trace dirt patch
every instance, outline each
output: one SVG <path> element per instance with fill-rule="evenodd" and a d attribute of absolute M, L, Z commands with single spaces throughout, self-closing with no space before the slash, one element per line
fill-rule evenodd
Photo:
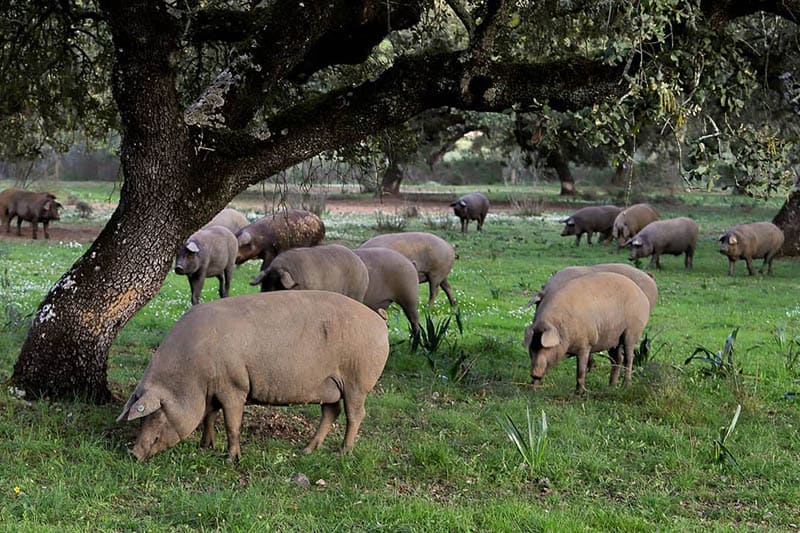
<path fill-rule="evenodd" d="M 49 242 L 67 242 L 90 243 L 98 236 L 101 230 L 101 226 L 96 227 L 80 226 L 58 225 L 51 225 L 49 229 L 50 238 Z M 33 240 L 30 226 L 23 225 L 22 231 L 22 235 L 18 236 L 14 227 L 10 233 L 6 233 L 5 229 L 0 229 L 0 242 L 6 241 L 11 242 L 48 242 L 44 238 L 41 226 L 38 233 L 39 237 L 38 240 Z"/>

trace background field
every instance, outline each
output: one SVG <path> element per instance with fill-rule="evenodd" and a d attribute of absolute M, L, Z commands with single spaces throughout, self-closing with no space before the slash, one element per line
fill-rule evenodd
<path fill-rule="evenodd" d="M 536 395 L 529 387 L 529 358 L 521 343 L 523 329 L 533 316 L 525 302 L 554 271 L 569 265 L 627 260 L 607 245 L 574 247 L 574 238 L 561 238 L 558 219 L 580 206 L 605 199 L 603 191 L 588 190 L 584 198 L 565 204 L 549 186 L 531 189 L 495 188 L 487 192 L 497 206 L 481 233 L 460 234 L 445 200 L 463 191 L 458 188 L 426 189 L 428 201 L 414 197 L 387 204 L 344 191 L 327 191 L 327 239 L 354 247 L 375 233 L 379 218 L 384 225 L 437 233 L 455 244 L 458 255 L 450 280 L 460 307 L 463 335 L 452 320 L 442 348 L 429 356 L 410 350 L 406 321 L 397 307 L 390 308 L 391 356 L 378 386 L 367 400 L 367 415 L 352 455 L 339 456 L 343 419 L 322 450 L 307 457 L 298 453 L 317 425 L 318 406 L 282 408 L 248 407 L 242 436 L 243 458 L 239 465 L 226 462 L 222 438 L 214 451 L 198 452 L 198 433 L 142 465 L 125 453 L 136 436 L 136 426 L 113 423 L 157 345 L 189 303 L 187 279 L 170 273 L 159 295 L 127 325 L 112 348 L 108 373 L 119 402 L 99 407 L 80 403 L 26 402 L 5 385 L 0 396 L 0 526 L 16 530 L 84 530 L 87 526 L 110 530 L 388 530 L 393 531 L 666 530 L 751 528 L 773 530 L 797 529 L 800 524 L 800 415 L 798 411 L 800 344 L 789 342 L 800 333 L 800 261 L 778 259 L 773 277 L 747 277 L 743 262 L 729 279 L 726 259 L 716 251 L 719 232 L 735 223 L 771 219 L 780 204 L 725 195 L 659 191 L 649 194 L 664 217 L 690 216 L 702 229 L 693 272 L 684 272 L 682 257 L 663 257 L 663 271 L 655 273 L 661 297 L 650 321 L 651 362 L 636 369 L 632 388 L 608 388 L 608 362 L 602 358 L 587 379 L 587 396 L 574 397 L 575 362 L 569 359 L 550 371 Z M 0 378 L 9 377 L 24 337 L 27 318 L 60 275 L 85 251 L 89 244 L 67 240 L 35 241 L 4 236 L 0 244 Z M 547 446 L 542 463 L 535 468 L 525 464 L 497 421 L 507 414 L 524 427 L 527 406 L 536 420 L 544 410 L 548 420 Z M 96 207 L 90 220 L 80 219 L 71 206 L 56 227 L 98 230 L 117 198 L 113 185 L 71 183 L 57 192 L 62 199 L 72 193 Z M 699 363 L 682 364 L 698 345 L 717 352 L 732 329 L 737 328 L 734 375 L 704 376 Z M 716 462 L 713 443 L 739 404 L 743 413 L 726 444 L 736 461 Z M 254 292 L 248 284 L 258 265 L 249 263 L 236 270 L 232 294 Z M 265 197 L 255 189 L 233 203 L 245 211 L 263 210 Z M 438 324 L 453 313 L 441 294 L 434 307 L 420 310 Z M 203 301 L 216 298 L 217 280 L 207 280 Z M 297 472 L 308 476 L 310 488 L 291 480 Z M 779 330 L 787 334 L 782 346 L 777 341 Z"/>

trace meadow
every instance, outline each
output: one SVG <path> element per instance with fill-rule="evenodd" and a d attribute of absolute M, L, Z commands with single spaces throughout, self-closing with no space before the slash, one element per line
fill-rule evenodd
<path fill-rule="evenodd" d="M 719 233 L 737 222 L 770 220 L 780 204 L 718 194 L 662 192 L 651 195 L 663 217 L 686 216 L 696 219 L 702 231 L 693 271 L 684 271 L 682 257 L 665 256 L 655 278 L 661 292 L 647 329 L 649 345 L 635 368 L 632 386 L 608 388 L 609 361 L 601 357 L 587 379 L 587 395 L 575 397 L 575 360 L 567 359 L 551 370 L 535 394 L 529 384 L 530 360 L 521 338 L 534 313 L 524 305 L 552 273 L 566 266 L 628 260 L 608 245 L 574 247 L 574 237 L 561 237 L 559 219 L 587 203 L 584 199 L 547 208 L 547 200 L 560 201 L 551 187 L 531 201 L 537 209 L 491 213 L 482 232 L 461 233 L 452 214 L 374 213 L 324 213 L 328 239 L 354 247 L 376 232 L 376 224 L 437 233 L 456 245 L 458 258 L 449 279 L 459 303 L 458 318 L 441 293 L 434 306 L 420 305 L 421 317 L 440 329 L 440 346 L 411 350 L 406 320 L 395 305 L 389 309 L 391 353 L 383 376 L 367 400 L 367 414 L 352 454 L 337 454 L 343 435 L 343 416 L 321 450 L 305 457 L 300 451 L 315 430 L 319 406 L 247 407 L 243 426 L 241 463 L 227 462 L 223 437 L 212 451 L 198 451 L 199 432 L 142 464 L 126 453 L 136 436 L 137 425 L 113 422 L 161 339 L 190 304 L 186 277 L 170 274 L 157 297 L 138 313 L 117 338 L 109 358 L 109 379 L 118 402 L 99 406 L 75 402 L 28 402 L 6 384 L 0 392 L 0 529 L 20 531 L 185 531 L 567 531 L 586 530 L 663 531 L 798 530 L 800 521 L 800 260 L 778 258 L 772 276 L 747 276 L 744 263 L 737 263 L 735 278 L 727 277 L 727 259 L 716 251 Z M 11 239 L 0 243 L 0 379 L 7 383 L 24 337 L 27 320 L 51 285 L 88 248 L 88 244 Z M 512 418 L 527 440 L 529 423 L 540 450 L 517 449 L 500 422 Z M 249 262 L 236 270 L 231 294 L 254 292 L 248 282 L 259 266 Z M 684 363 L 701 346 L 714 356 L 737 327 L 732 355 Z M 92 201 L 114 203 L 113 192 L 89 188 L 76 192 Z M 216 299 L 217 281 L 207 280 L 202 301 Z M 103 224 L 101 210 L 88 222 L 65 216 L 65 223 Z M 421 287 L 421 302 L 428 301 L 426 285 Z M 738 405 L 742 412 L 730 428 Z"/>

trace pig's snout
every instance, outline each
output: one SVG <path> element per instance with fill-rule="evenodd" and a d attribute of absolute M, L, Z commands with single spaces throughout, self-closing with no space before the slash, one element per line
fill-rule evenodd
<path fill-rule="evenodd" d="M 180 264 L 176 264 L 174 268 L 174 272 L 177 274 L 185 274 L 185 270 L 184 266 Z"/>

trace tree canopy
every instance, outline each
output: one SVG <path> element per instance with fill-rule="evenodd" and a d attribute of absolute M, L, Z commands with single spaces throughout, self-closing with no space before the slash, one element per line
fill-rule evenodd
<path fill-rule="evenodd" d="M 621 2 L 578 0 L 426 0 L 391 2 L 370 0 L 160 1 L 67 0 L 36 2 L 10 0 L 0 10 L 0 29 L 7 38 L 0 47 L 0 123 L 3 154 L 33 154 L 44 145 L 60 143 L 72 131 L 99 136 L 116 127 L 122 135 L 121 155 L 124 183 L 119 206 L 98 239 L 44 298 L 12 376 L 16 385 L 35 395 L 109 397 L 104 375 L 108 348 L 122 325 L 156 293 L 168 271 L 175 246 L 244 188 L 321 152 L 346 148 L 431 109 L 446 107 L 483 112 L 530 113 L 545 135 L 568 130 L 593 142 L 625 147 L 644 124 L 656 124 L 691 147 L 685 157 L 695 174 L 718 180 L 729 167 L 734 180 L 745 179 L 750 190 L 770 192 L 791 183 L 795 153 L 793 125 L 775 116 L 794 112 L 785 98 L 798 61 L 797 30 L 800 1 L 660 0 Z"/>

